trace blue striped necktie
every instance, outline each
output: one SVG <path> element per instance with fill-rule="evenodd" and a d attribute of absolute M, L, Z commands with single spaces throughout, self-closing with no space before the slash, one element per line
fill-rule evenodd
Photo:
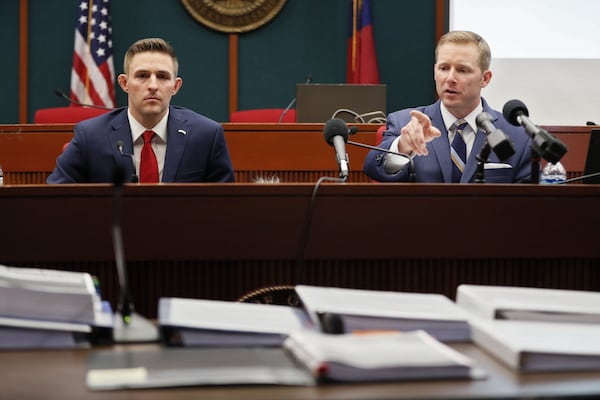
<path fill-rule="evenodd" d="M 455 183 L 460 182 L 461 177 L 463 172 L 466 159 L 466 145 L 463 139 L 462 133 L 468 124 L 464 119 L 460 119 L 455 122 L 451 128 L 455 130 L 455 134 L 451 146 L 452 172 L 452 182 Z"/>

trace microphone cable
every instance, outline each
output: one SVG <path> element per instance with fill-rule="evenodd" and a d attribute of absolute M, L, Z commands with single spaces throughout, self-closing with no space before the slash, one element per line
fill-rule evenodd
<path fill-rule="evenodd" d="M 341 183 L 345 183 L 347 181 L 347 177 L 341 178 L 336 177 L 322 176 L 316 182 L 312 192 L 302 228 L 296 259 L 296 263 L 294 285 L 301 284 L 304 280 L 304 275 L 306 267 L 305 254 L 311 229 L 314 210 L 316 202 L 316 198 L 318 190 L 323 182 L 328 181 Z"/>

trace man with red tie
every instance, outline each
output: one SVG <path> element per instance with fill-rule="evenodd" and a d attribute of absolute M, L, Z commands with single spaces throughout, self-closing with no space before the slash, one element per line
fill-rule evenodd
<path fill-rule="evenodd" d="M 112 183 L 115 179 L 115 171 L 125 171 L 125 180 L 146 183 L 171 182 L 234 182 L 234 175 L 222 125 L 204 116 L 185 108 L 170 105 L 171 99 L 182 87 L 182 79 L 178 75 L 178 61 L 172 46 L 159 37 L 140 40 L 131 45 L 124 56 L 124 73 L 118 76 L 118 84 L 128 96 L 128 106 L 79 123 L 75 126 L 74 137 L 57 160 L 55 169 L 47 179 L 47 183 Z"/>

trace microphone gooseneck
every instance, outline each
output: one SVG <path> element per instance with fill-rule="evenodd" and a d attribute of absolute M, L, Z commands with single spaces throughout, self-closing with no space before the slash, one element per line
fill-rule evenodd
<path fill-rule="evenodd" d="M 112 232 L 113 246 L 117 271 L 120 287 L 120 297 L 118 307 L 118 312 L 120 313 L 123 323 L 127 325 L 130 323 L 130 319 L 133 312 L 133 306 L 131 301 L 125 263 L 125 259 L 121 227 L 121 195 L 124 179 L 124 170 L 117 162 L 114 167 L 113 180 L 114 188 L 113 211 Z"/>
<path fill-rule="evenodd" d="M 134 154 L 126 153 L 124 151 L 124 142 L 120 140 L 116 142 L 116 146 L 121 156 L 128 157 L 131 159 L 133 171 L 130 181 L 130 182 L 137 183 L 139 182 L 138 174 L 137 176 L 136 172 L 136 165 L 135 158 Z M 124 175 L 124 170 L 123 173 Z"/>
<path fill-rule="evenodd" d="M 296 102 L 296 98 L 294 95 L 294 97 L 282 112 L 278 120 L 278 123 L 282 123 L 284 117 Z M 305 82 L 305 84 L 308 84 L 312 82 L 312 75 L 309 73 Z"/>
<path fill-rule="evenodd" d="M 65 99 L 71 103 L 77 105 L 77 106 L 93 108 L 108 110 L 113 110 L 113 108 L 92 104 L 88 104 L 82 103 L 71 98 L 60 89 L 59 88 L 55 88 L 55 94 Z"/>
<path fill-rule="evenodd" d="M 153 342 L 158 341 L 159 336 L 157 327 L 147 319 L 135 312 L 131 295 L 127 271 L 121 224 L 122 194 L 125 171 L 119 163 L 115 163 L 113 179 L 114 190 L 113 195 L 112 236 L 113 246 L 118 279 L 120 287 L 119 301 L 113 324 L 113 341 L 117 343 L 146 342 Z M 123 147 L 122 143 L 117 143 L 118 149 Z"/>
<path fill-rule="evenodd" d="M 405 158 L 408 162 L 403 166 L 401 170 L 407 169 L 409 176 L 409 182 L 416 182 L 416 176 L 414 166 L 413 156 L 407 154 L 394 151 L 376 146 L 368 145 L 363 143 L 347 140 L 347 143 L 351 145 L 381 152 L 398 156 Z M 357 126 L 353 126 L 348 129 L 348 134 L 351 135 L 357 134 L 359 130 Z"/>

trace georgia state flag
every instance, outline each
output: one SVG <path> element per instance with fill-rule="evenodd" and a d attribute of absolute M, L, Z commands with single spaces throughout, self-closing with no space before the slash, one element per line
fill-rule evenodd
<path fill-rule="evenodd" d="M 351 16 L 348 42 L 347 65 L 347 83 L 360 84 L 380 84 L 376 55 L 371 14 L 370 0 L 350 0 L 351 11 L 350 18 Z"/>

